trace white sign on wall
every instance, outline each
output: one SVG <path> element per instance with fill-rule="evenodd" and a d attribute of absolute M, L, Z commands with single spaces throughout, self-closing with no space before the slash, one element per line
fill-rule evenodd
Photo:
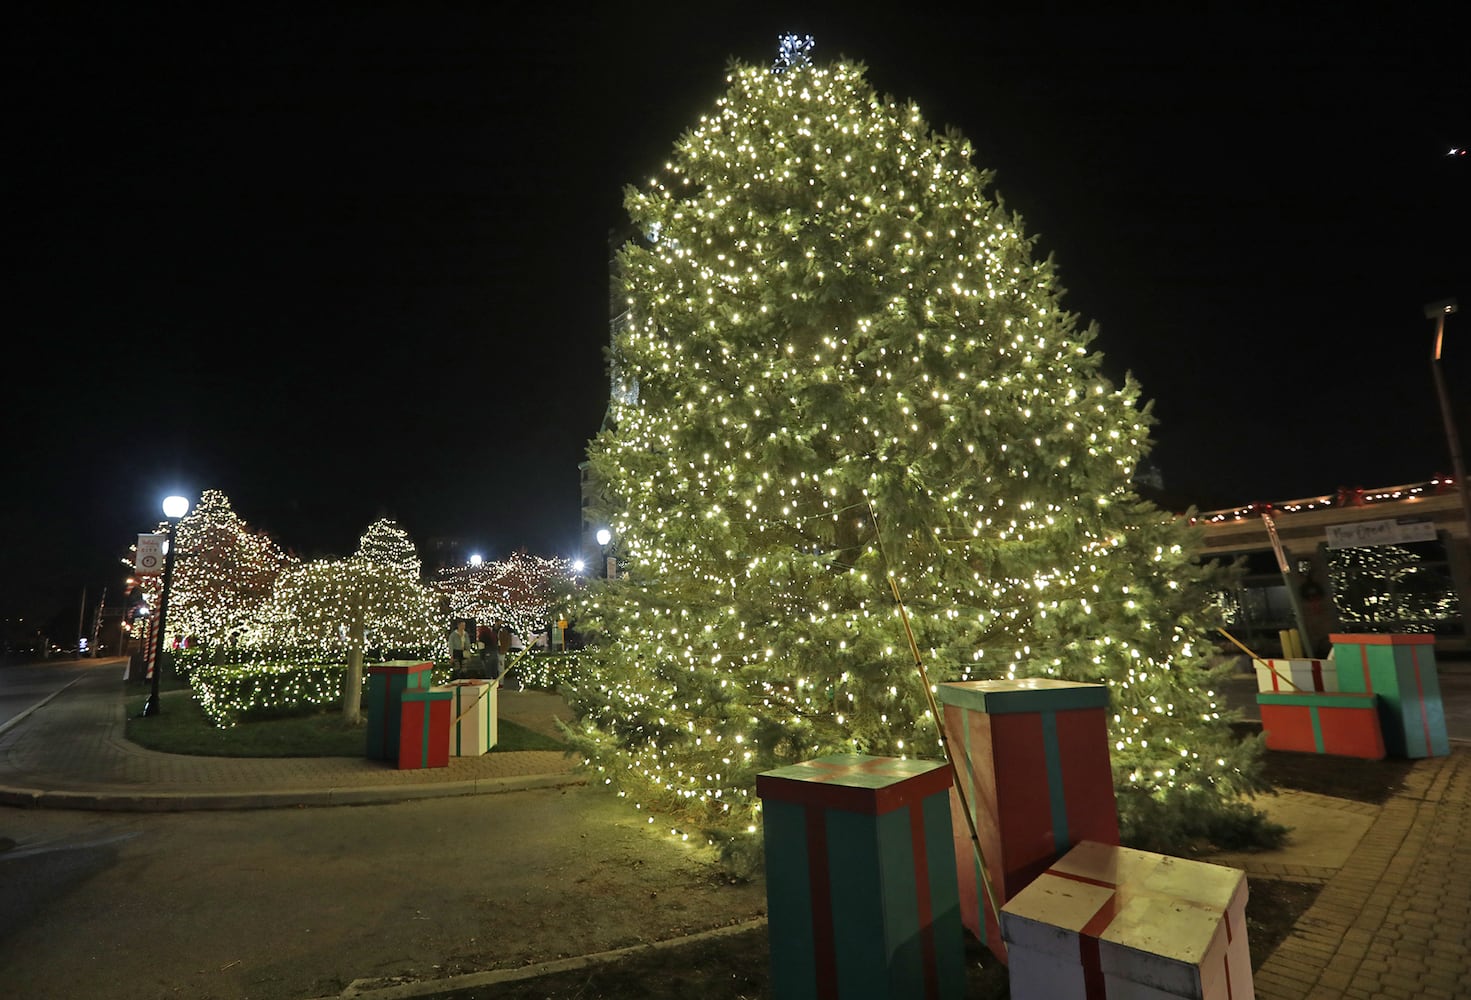
<path fill-rule="evenodd" d="M 163 571 L 164 559 L 164 536 L 159 534 L 139 534 L 137 542 L 135 560 L 135 572 L 140 575 L 158 574 Z"/>
<path fill-rule="evenodd" d="M 1325 527 L 1328 549 L 1398 544 L 1419 541 L 1434 541 L 1437 537 L 1437 531 L 1433 522 L 1428 520 L 1408 522 L 1386 519 Z"/>

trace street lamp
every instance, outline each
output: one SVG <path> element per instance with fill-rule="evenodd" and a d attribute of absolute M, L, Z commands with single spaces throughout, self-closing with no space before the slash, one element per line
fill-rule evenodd
<path fill-rule="evenodd" d="M 155 629 L 157 648 L 152 668 L 151 693 L 142 713 L 144 717 L 159 715 L 161 709 L 159 685 L 164 649 L 166 616 L 175 556 L 175 530 L 177 521 L 189 511 L 189 501 L 185 497 L 174 495 L 163 499 L 162 508 L 169 525 L 166 541 L 167 547 L 162 591 Z"/>
<path fill-rule="evenodd" d="M 1458 311 L 1458 305 L 1455 299 L 1447 299 L 1425 305 L 1425 316 L 1436 323 L 1431 360 L 1431 364 L 1451 458 L 1452 472 L 1461 501 L 1468 537 L 1471 537 L 1471 496 L 1466 481 L 1459 438 L 1451 408 L 1441 364 L 1441 354 L 1445 317 Z"/>
<path fill-rule="evenodd" d="M 595 537 L 602 550 L 605 568 L 605 577 L 611 579 L 616 578 L 617 574 L 615 557 L 609 553 L 609 546 L 612 539 L 612 535 L 609 529 L 605 527 L 597 530 Z"/>

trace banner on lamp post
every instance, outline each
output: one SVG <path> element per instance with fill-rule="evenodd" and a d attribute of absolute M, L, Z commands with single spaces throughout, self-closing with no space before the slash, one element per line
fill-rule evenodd
<path fill-rule="evenodd" d="M 150 533 L 138 535 L 135 559 L 135 572 L 140 575 L 155 575 L 163 572 L 164 562 L 164 536 Z"/>

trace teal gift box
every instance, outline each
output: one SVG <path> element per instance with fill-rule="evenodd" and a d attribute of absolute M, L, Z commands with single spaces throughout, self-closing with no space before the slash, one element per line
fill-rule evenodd
<path fill-rule="evenodd" d="M 850 1000 L 908 997 L 930 1000 L 959 1000 L 964 991 L 963 943 L 950 818 L 951 769 L 944 763 L 840 753 L 761 773 L 756 782 L 763 809 L 773 996 L 787 1000 L 834 997 Z"/>
<path fill-rule="evenodd" d="M 1427 634 L 1332 634 L 1333 654 L 1340 691 L 1376 695 L 1385 749 L 1389 755 L 1411 758 L 1447 756 L 1449 746 L 1435 655 L 1435 637 Z"/>
<path fill-rule="evenodd" d="M 368 692 L 367 735 L 366 756 L 370 759 L 397 761 L 399 754 L 399 737 L 401 729 L 401 707 L 403 694 L 407 691 L 428 689 L 431 683 L 432 663 L 412 661 L 388 661 L 367 667 Z"/>

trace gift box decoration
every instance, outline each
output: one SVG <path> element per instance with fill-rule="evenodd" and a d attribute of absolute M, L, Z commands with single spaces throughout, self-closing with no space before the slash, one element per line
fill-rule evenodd
<path fill-rule="evenodd" d="M 448 739 L 448 756 L 479 756 L 489 751 L 498 741 L 498 684 L 481 679 L 452 680 L 448 685 L 430 688 L 435 691 L 445 691 L 451 694 L 451 715 Z"/>
<path fill-rule="evenodd" d="M 405 690 L 401 700 L 401 728 L 399 740 L 398 769 L 420 769 L 444 767 L 448 765 L 452 694 L 446 690 Z"/>
<path fill-rule="evenodd" d="M 763 811 L 773 996 L 784 998 L 923 998 L 927 1000 L 957 1000 L 965 993 L 963 947 L 950 824 L 951 767 L 943 763 L 841 753 L 761 773 L 756 780 Z"/>
<path fill-rule="evenodd" d="M 1388 755 L 1417 758 L 1449 755 L 1449 746 L 1435 655 L 1434 636 L 1423 634 L 1333 634 L 1331 638 L 1340 691 L 1377 694 L 1384 744 Z"/>
<path fill-rule="evenodd" d="M 1136 998 L 1210 1000 L 1249 1000 L 1254 994 L 1245 915 L 1248 885 L 1240 870 L 1087 841 L 1077 846 L 1002 907 L 1001 928 L 1010 953 L 1010 994 L 1016 1000 Z"/>
<path fill-rule="evenodd" d="M 399 755 L 399 738 L 401 723 L 401 700 L 405 690 L 427 690 L 431 685 L 432 663 L 413 661 L 390 661 L 367 666 L 368 696 L 366 756 L 370 759 L 397 760 Z"/>
<path fill-rule="evenodd" d="M 1339 690 L 1333 662 L 1317 659 L 1269 659 L 1254 661 L 1259 691 L 1284 692 L 1335 692 Z"/>
<path fill-rule="evenodd" d="M 1385 758 L 1386 749 L 1381 727 L 1377 695 L 1345 693 L 1282 693 L 1263 691 L 1257 694 L 1266 745 L 1269 749 L 1303 752 L 1377 760 Z"/>
<path fill-rule="evenodd" d="M 1107 686 L 1041 678 L 945 683 L 937 687 L 951 753 L 956 755 L 996 904 L 1002 905 L 1079 841 L 1119 842 L 1118 822 L 1107 736 Z M 986 893 L 959 795 L 952 792 L 954 851 L 964 926 L 1005 962 L 996 916 Z"/>

